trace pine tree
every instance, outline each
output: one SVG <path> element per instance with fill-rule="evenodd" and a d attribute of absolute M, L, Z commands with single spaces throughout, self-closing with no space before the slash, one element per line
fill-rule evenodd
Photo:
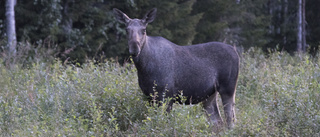
<path fill-rule="evenodd" d="M 54 0 L 52 1 L 22 1 L 22 5 L 17 8 L 17 16 L 19 16 L 17 27 L 18 26 L 25 29 L 20 29 L 21 39 L 23 41 L 28 41 L 32 43 L 42 43 L 49 40 L 59 45 L 57 53 L 62 60 L 69 58 L 78 62 L 84 62 L 87 57 L 92 58 L 101 53 L 103 45 L 109 42 L 108 29 L 114 27 L 108 23 L 113 22 L 112 16 L 108 11 L 106 3 L 94 0 L 83 0 L 75 2 L 71 0 Z"/>
<path fill-rule="evenodd" d="M 21 1 L 15 6 L 16 26 L 17 39 L 22 42 L 28 41 L 36 46 L 46 42 L 50 41 L 58 45 L 58 49 L 54 52 L 63 60 L 69 58 L 78 62 L 84 62 L 86 58 L 94 58 L 99 59 L 119 57 L 119 60 L 123 60 L 128 57 L 126 34 L 123 24 L 119 24 L 114 18 L 112 11 L 113 8 L 119 8 L 133 18 L 142 18 L 145 12 L 155 7 L 158 8 L 157 17 L 154 22 L 150 23 L 147 30 L 148 35 L 162 36 L 179 45 L 186 45 L 214 41 L 219 41 L 238 46 L 242 46 L 248 48 L 253 46 L 258 47 L 262 47 L 265 49 L 278 47 L 282 50 L 291 52 L 296 50 L 297 40 L 297 23 L 298 1 L 282 0 L 275 1 L 273 0 L 213 0 L 209 1 L 183 0 L 164 0 L 160 1 L 138 0 L 81 0 L 77 1 L 71 0 L 33 0 L 29 1 Z M 314 0 L 306 1 L 305 17 L 306 25 L 305 33 L 306 37 L 305 40 L 312 50 L 318 48 L 320 41 L 318 37 L 320 35 L 319 14 L 320 1 Z M 6 39 L 6 29 L 7 25 L 5 20 L 6 16 L 6 1 L 0 1 L 0 39 Z M 2 44 L 1 49 L 5 49 L 6 44 Z M 0 43 L 8 43 L 3 40 Z"/>
<path fill-rule="evenodd" d="M 306 3 L 306 40 L 310 47 L 308 48 L 312 51 L 311 52 L 315 53 L 316 50 L 318 50 L 320 43 L 320 38 L 319 40 L 320 32 L 320 23 L 319 25 L 320 19 L 320 1 L 318 0 L 307 0 Z"/>
<path fill-rule="evenodd" d="M 240 12 L 239 10 L 240 15 L 239 28 L 241 28 L 240 37 L 240 45 L 246 48 L 253 47 L 264 47 L 270 40 L 269 32 L 269 28 L 271 23 L 271 17 L 268 13 L 267 5 L 268 1 L 269 0 L 262 0 L 258 1 L 250 0 L 242 0 L 239 4 Z"/>
<path fill-rule="evenodd" d="M 212 41 L 219 41 L 224 42 L 235 45 L 239 45 L 241 41 L 240 34 L 241 29 L 238 22 L 240 21 L 240 7 L 239 2 L 232 0 L 215 0 L 213 1 L 197 1 L 193 7 L 193 14 L 203 13 L 203 16 L 198 24 L 196 28 L 197 34 L 195 38 L 194 43 L 200 43 Z"/>

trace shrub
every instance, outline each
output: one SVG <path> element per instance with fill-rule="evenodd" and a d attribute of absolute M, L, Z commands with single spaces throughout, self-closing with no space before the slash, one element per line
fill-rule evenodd
<path fill-rule="evenodd" d="M 203 110 L 201 104 L 195 105 L 175 105 L 171 113 L 165 113 L 165 106 L 153 107 L 148 104 L 138 86 L 136 71 L 135 67 L 131 64 L 120 65 L 112 61 L 101 63 L 89 61 L 81 66 L 75 65 L 64 65 L 59 61 L 46 62 L 37 60 L 26 67 L 18 63 L 8 69 L 3 60 L 0 60 L 0 136 L 216 136 L 319 136 L 320 114 L 319 110 L 320 80 L 319 56 L 311 57 L 309 55 L 291 56 L 285 53 L 271 53 L 267 56 L 257 49 L 252 49 L 241 55 L 241 65 L 236 98 L 236 112 L 237 120 L 236 127 L 231 130 L 225 130 L 219 133 L 212 133 L 212 127 Z"/>

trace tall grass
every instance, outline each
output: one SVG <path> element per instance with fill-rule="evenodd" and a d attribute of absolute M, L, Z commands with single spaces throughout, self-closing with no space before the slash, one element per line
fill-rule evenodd
<path fill-rule="evenodd" d="M 1 60 L 0 62 L 0 136 L 320 136 L 320 102 L 319 98 L 320 92 L 320 61 L 319 56 L 313 58 L 308 55 L 294 56 L 276 52 L 266 56 L 259 50 L 252 49 L 241 56 L 241 69 L 238 83 L 236 99 L 236 110 L 237 122 L 235 128 L 231 130 L 225 130 L 219 133 L 213 133 L 212 128 L 205 115 L 200 104 L 191 106 L 187 105 L 174 105 L 173 111 L 167 115 L 164 107 L 155 108 L 148 105 L 138 86 L 136 70 L 132 64 L 121 66 L 111 61 L 97 65 L 97 62 L 90 61 L 79 67 L 75 65 L 64 65 L 59 61 L 52 63 L 44 63 L 40 61 L 33 63 L 27 67 L 18 64 L 8 69 Z"/>

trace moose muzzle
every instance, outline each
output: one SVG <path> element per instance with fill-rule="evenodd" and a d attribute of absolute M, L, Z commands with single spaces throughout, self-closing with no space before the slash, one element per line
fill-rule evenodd
<path fill-rule="evenodd" d="M 129 51 L 130 55 L 132 55 L 134 57 L 138 56 L 140 53 L 140 46 L 141 46 L 140 42 L 136 41 L 129 41 L 129 45 L 128 43 L 129 47 Z"/>

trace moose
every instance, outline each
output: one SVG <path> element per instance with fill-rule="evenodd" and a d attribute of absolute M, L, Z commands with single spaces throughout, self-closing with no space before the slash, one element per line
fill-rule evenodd
<path fill-rule="evenodd" d="M 184 46 L 179 46 L 160 36 L 148 36 L 146 33 L 146 28 L 149 23 L 153 22 L 156 16 L 157 9 L 154 8 L 146 13 L 143 19 L 131 19 L 124 13 L 118 9 L 114 8 L 113 10 L 116 20 L 126 25 L 129 52 L 137 70 L 138 80 L 139 85 L 143 93 L 151 99 L 157 100 L 159 102 L 166 98 L 173 98 L 167 102 L 167 110 L 169 113 L 172 108 L 173 103 L 177 102 L 181 102 L 181 92 L 185 100 L 184 104 L 196 104 L 202 102 L 206 113 L 211 121 L 214 125 L 223 126 L 224 123 L 221 117 L 217 103 L 217 93 L 220 94 L 226 118 L 226 127 L 232 128 L 236 119 L 235 116 L 235 98 L 236 88 L 239 71 L 239 57 L 234 47 L 220 42 L 212 42 L 200 44 Z M 153 96 L 156 91 L 158 93 L 156 97 Z"/>

